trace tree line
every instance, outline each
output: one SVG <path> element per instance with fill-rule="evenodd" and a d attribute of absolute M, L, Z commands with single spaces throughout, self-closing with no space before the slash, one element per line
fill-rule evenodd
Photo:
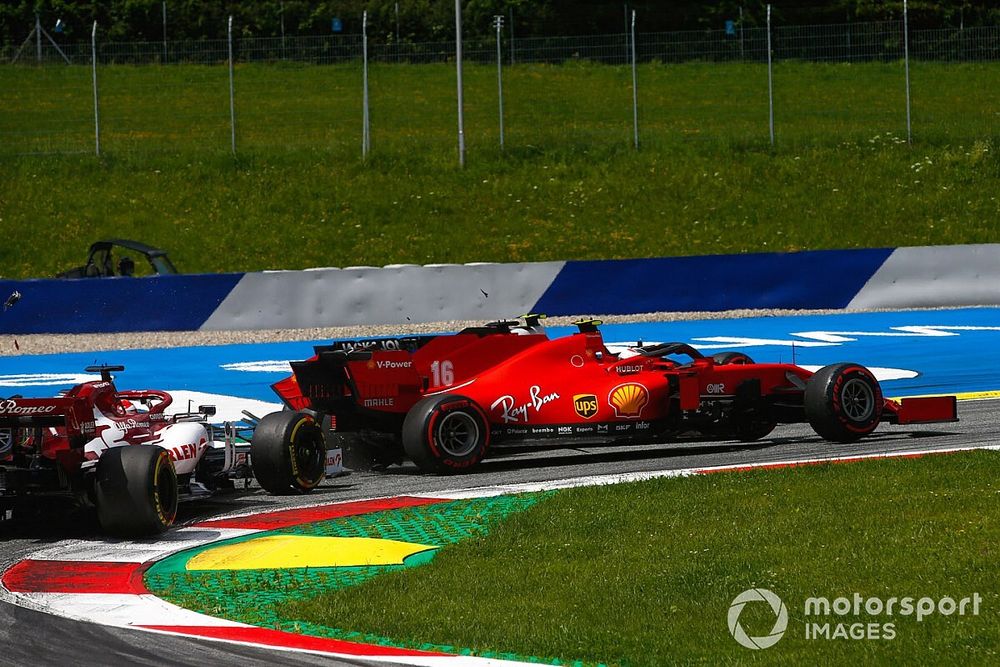
<path fill-rule="evenodd" d="M 447 40 L 454 38 L 454 0 L 334 0 L 315 2 L 293 0 L 166 0 L 166 34 L 168 40 L 195 40 L 225 37 L 227 18 L 232 14 L 237 35 L 249 37 L 273 37 L 282 35 L 321 35 L 334 33 L 336 18 L 343 34 L 360 33 L 362 12 L 368 10 L 370 38 L 385 42 L 400 41 L 413 42 Z M 610 2 L 598 0 L 462 0 L 464 33 L 472 37 L 490 34 L 493 15 L 503 15 L 507 24 L 513 21 L 515 37 L 621 33 L 626 30 L 626 16 L 635 9 L 640 32 L 723 29 L 727 21 L 755 27 L 764 24 L 766 0 L 631 0 Z M 97 20 L 105 39 L 115 41 L 159 41 L 164 35 L 163 0 L 5 0 L 0 6 L 0 42 L 20 42 L 27 37 L 38 14 L 43 27 L 59 41 L 80 41 L 89 37 L 92 22 Z M 900 19 L 903 0 L 810 0 L 808 6 L 798 2 L 773 0 L 772 19 L 776 25 L 806 25 Z M 956 0 L 952 2 L 909 1 L 910 23 L 915 28 L 954 28 L 1000 24 L 1000 11 L 995 0 Z"/>

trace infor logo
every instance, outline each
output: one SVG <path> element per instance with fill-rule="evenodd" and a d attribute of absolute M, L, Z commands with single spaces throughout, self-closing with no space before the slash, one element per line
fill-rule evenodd
<path fill-rule="evenodd" d="M 788 622 L 788 615 L 786 607 L 780 598 L 770 590 L 762 588 L 747 589 L 737 596 L 732 602 L 728 612 L 728 625 L 730 633 L 737 642 L 747 648 L 755 650 L 768 648 L 776 644 L 782 637 L 786 630 Z M 776 620 L 769 634 L 762 636 L 750 637 L 740 623 L 740 618 L 745 606 L 750 603 L 766 603 L 775 614 Z"/>

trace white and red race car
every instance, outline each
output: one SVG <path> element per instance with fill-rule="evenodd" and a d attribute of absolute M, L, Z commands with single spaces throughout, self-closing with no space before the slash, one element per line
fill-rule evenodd
<path fill-rule="evenodd" d="M 121 366 L 87 367 L 86 373 L 101 373 L 101 380 L 84 382 L 55 398 L 0 398 L 0 519 L 27 513 L 48 502 L 66 502 L 95 508 L 102 528 L 109 533 L 128 537 L 157 534 L 174 523 L 179 501 L 208 496 L 217 491 L 233 487 L 235 479 L 249 479 L 254 473 L 271 493 L 307 492 L 328 476 L 340 473 L 340 450 L 328 450 L 317 428 L 301 429 L 314 437 L 296 437 L 294 447 L 282 447 L 279 440 L 269 439 L 250 444 L 257 419 L 248 413 L 246 422 L 211 424 L 214 406 L 200 406 L 197 411 L 167 412 L 174 399 L 168 392 L 153 390 L 116 390 L 111 374 L 125 369 Z M 299 414 L 300 420 L 309 420 L 309 415 Z"/>

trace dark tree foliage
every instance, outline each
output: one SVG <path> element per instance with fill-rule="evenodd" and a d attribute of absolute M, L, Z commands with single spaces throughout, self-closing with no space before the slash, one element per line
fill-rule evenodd
<path fill-rule="evenodd" d="M 329 35 L 333 17 L 341 19 L 345 33 L 360 33 L 362 11 L 368 10 L 371 38 L 381 41 L 397 40 L 397 15 L 400 40 L 415 42 L 453 39 L 454 31 L 454 1 L 450 0 L 333 0 L 314 2 L 301 0 L 167 0 L 167 38 L 173 40 L 220 38 L 225 36 L 227 16 L 233 15 L 237 34 L 245 36 L 279 36 L 283 17 L 286 35 Z M 636 10 L 640 32 L 721 29 L 727 20 L 739 21 L 741 7 L 744 25 L 764 24 L 765 0 L 695 0 L 610 2 L 602 0 L 462 0 L 465 33 L 473 37 L 489 33 L 493 15 L 512 16 L 517 37 L 619 33 L 625 31 L 628 12 Z M 60 41 L 86 40 L 95 19 L 106 39 L 122 41 L 162 40 L 163 36 L 162 0 L 3 0 L 0 4 L 0 42 L 19 42 L 27 37 L 38 14 L 44 28 L 52 33 L 57 19 L 65 25 Z M 776 25 L 802 25 L 900 19 L 903 0 L 813 0 L 807 5 L 786 0 L 773 1 L 773 20 Z M 1000 24 L 1000 9 L 996 0 L 953 0 L 949 2 L 910 1 L 911 24 L 916 28 L 992 25 Z"/>

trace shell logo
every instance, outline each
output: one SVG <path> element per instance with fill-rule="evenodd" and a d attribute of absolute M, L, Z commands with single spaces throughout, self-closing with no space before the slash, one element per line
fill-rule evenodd
<path fill-rule="evenodd" d="M 609 404 L 614 408 L 616 417 L 623 418 L 639 418 L 649 399 L 649 392 L 643 385 L 636 383 L 629 383 L 620 385 L 611 391 L 608 397 Z"/>

